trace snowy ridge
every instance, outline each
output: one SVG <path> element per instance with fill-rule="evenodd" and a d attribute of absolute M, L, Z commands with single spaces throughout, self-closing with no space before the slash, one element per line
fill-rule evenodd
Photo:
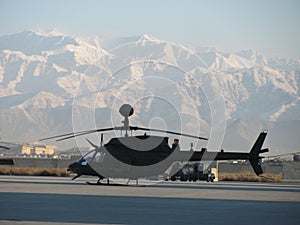
<path fill-rule="evenodd" d="M 300 61 L 296 59 L 268 58 L 250 49 L 240 51 L 235 53 L 229 52 L 222 52 L 215 48 L 195 48 L 195 54 L 204 62 L 196 67 L 189 63 L 194 56 L 192 51 L 186 51 L 166 41 L 161 40 L 149 34 L 133 37 L 106 39 L 99 37 L 94 37 L 82 39 L 68 36 L 54 30 L 49 32 L 40 32 L 27 31 L 0 37 L 0 113 L 1 133 L 14 134 L 18 139 L 38 138 L 42 134 L 48 135 L 49 127 L 59 133 L 72 127 L 71 114 L 72 105 L 75 95 L 78 106 L 98 112 L 105 117 L 112 104 L 113 98 L 127 85 L 134 84 L 135 90 L 127 93 L 129 100 L 133 102 L 140 96 L 174 95 L 174 104 L 178 106 L 185 118 L 195 120 L 192 108 L 188 102 L 190 97 L 200 114 L 201 126 L 208 131 L 210 126 L 210 113 L 201 89 L 204 81 L 193 79 L 197 74 L 215 73 L 225 99 L 227 124 L 230 131 L 234 130 L 241 139 L 245 141 L 244 146 L 252 141 L 252 137 L 246 137 L 251 132 L 257 132 L 257 128 L 266 126 L 277 127 L 281 123 L 289 124 L 299 120 L 300 107 L 299 103 Z M 143 125 L 149 123 L 140 115 L 149 115 L 161 108 L 150 97 L 145 104 L 137 105 L 135 120 Z M 181 95 L 162 84 L 164 83 L 148 80 L 154 75 L 166 79 L 171 79 L 182 91 Z M 110 75 L 119 69 L 117 65 L 129 65 L 109 78 L 109 88 L 101 89 L 101 95 L 97 94 Z M 258 119 L 257 125 L 249 125 L 248 117 Z M 17 124 L 30 128 L 30 132 L 16 129 Z M 290 149 L 299 144 L 298 140 L 287 140 L 294 143 Z M 131 45 L 123 53 L 121 46 Z M 129 49 L 141 49 L 138 55 Z M 225 139 L 225 145 L 231 146 L 230 139 Z M 186 74 L 176 68 L 186 68 Z M 82 117 L 90 117 L 88 113 L 83 112 Z M 158 61 L 148 62 L 149 58 L 154 58 Z M 284 136 L 286 132 L 283 129 L 280 135 Z M 170 121 L 178 119 L 169 117 Z M 145 59 L 137 62 L 137 58 Z M 125 95 L 117 97 L 125 99 Z M 169 111 L 164 107 L 165 112 Z"/>

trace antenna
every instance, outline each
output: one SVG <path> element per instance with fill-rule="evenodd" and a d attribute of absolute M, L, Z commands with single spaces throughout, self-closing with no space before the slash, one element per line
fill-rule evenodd
<path fill-rule="evenodd" d="M 101 133 L 101 136 L 100 147 L 104 146 L 103 145 L 103 133 Z"/>

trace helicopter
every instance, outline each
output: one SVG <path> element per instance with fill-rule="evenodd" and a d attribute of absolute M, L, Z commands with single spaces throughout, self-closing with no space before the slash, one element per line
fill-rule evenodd
<path fill-rule="evenodd" d="M 14 165 L 14 161 L 11 159 L 4 158 L 0 158 L 0 165 L 11 165 L 9 166 Z M 1 149 L 6 150 L 10 150 L 10 148 L 6 146 L 2 145 L 0 145 L 0 151 Z M 2 143 L 1 141 L 0 143 Z"/>
<path fill-rule="evenodd" d="M 194 151 L 192 143 L 190 151 L 180 151 L 179 139 L 175 138 L 171 147 L 168 145 L 169 137 L 150 135 L 146 133 L 142 135 L 133 136 L 132 131 L 152 131 L 181 136 L 202 140 L 208 140 L 208 138 L 187 134 L 164 130 L 134 126 L 130 126 L 128 118 L 134 114 L 134 109 L 130 104 L 125 104 L 120 107 L 119 112 L 124 118 L 122 126 L 96 129 L 63 134 L 40 139 L 40 141 L 51 139 L 56 139 L 56 141 L 61 141 L 76 137 L 93 133 L 97 133 L 101 132 L 101 140 L 99 146 L 86 139 L 93 148 L 76 162 L 69 165 L 68 170 L 76 174 L 73 180 L 83 175 L 97 176 L 99 178 L 96 184 L 101 184 L 102 179 L 107 179 L 107 185 L 110 178 L 123 178 L 128 179 L 127 185 L 130 180 L 136 180 L 137 184 L 139 178 L 145 178 L 162 174 L 175 162 L 182 161 L 221 160 L 249 160 L 256 175 L 262 174 L 261 159 L 265 158 L 259 155 L 269 151 L 268 149 L 262 149 L 263 144 L 267 134 L 266 130 L 261 132 L 249 153 L 239 152 L 225 152 L 222 150 L 219 152 L 211 152 L 204 148 L 199 151 Z M 106 144 L 103 144 L 103 132 L 113 131 L 118 130 L 125 134 L 118 137 L 111 138 Z M 131 130 L 131 136 L 127 133 Z"/>

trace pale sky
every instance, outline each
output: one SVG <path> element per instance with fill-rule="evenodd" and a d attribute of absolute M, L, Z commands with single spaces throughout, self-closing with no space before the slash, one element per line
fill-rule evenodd
<path fill-rule="evenodd" d="M 276 56 L 300 58 L 300 0 L 251 0 L 247 1 L 235 0 L 184 1 L 154 0 L 145 1 L 137 0 L 126 1 L 109 0 L 105 1 L 97 0 L 0 0 L 0 35 L 15 33 L 26 30 L 49 29 L 56 28 L 63 33 L 78 36 L 86 36 L 99 35 L 105 37 L 134 36 L 149 33 L 157 38 L 185 45 L 208 47 L 216 47 L 220 49 L 233 52 L 238 50 L 251 48 L 268 56 Z"/>

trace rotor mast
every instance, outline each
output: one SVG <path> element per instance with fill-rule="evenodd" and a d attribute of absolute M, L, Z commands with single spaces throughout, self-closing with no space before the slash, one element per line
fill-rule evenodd
<path fill-rule="evenodd" d="M 129 118 L 132 114 L 133 116 L 134 110 L 132 106 L 128 104 L 125 104 L 120 107 L 119 111 L 122 116 L 124 116 L 124 120 L 121 122 L 124 124 L 123 128 L 125 131 L 125 137 L 128 137 L 128 130 L 130 130 L 129 122 Z"/>
<path fill-rule="evenodd" d="M 129 124 L 129 120 L 127 116 L 126 118 L 125 116 L 124 121 L 121 122 L 124 124 L 125 133 L 125 137 L 128 137 Z"/>

